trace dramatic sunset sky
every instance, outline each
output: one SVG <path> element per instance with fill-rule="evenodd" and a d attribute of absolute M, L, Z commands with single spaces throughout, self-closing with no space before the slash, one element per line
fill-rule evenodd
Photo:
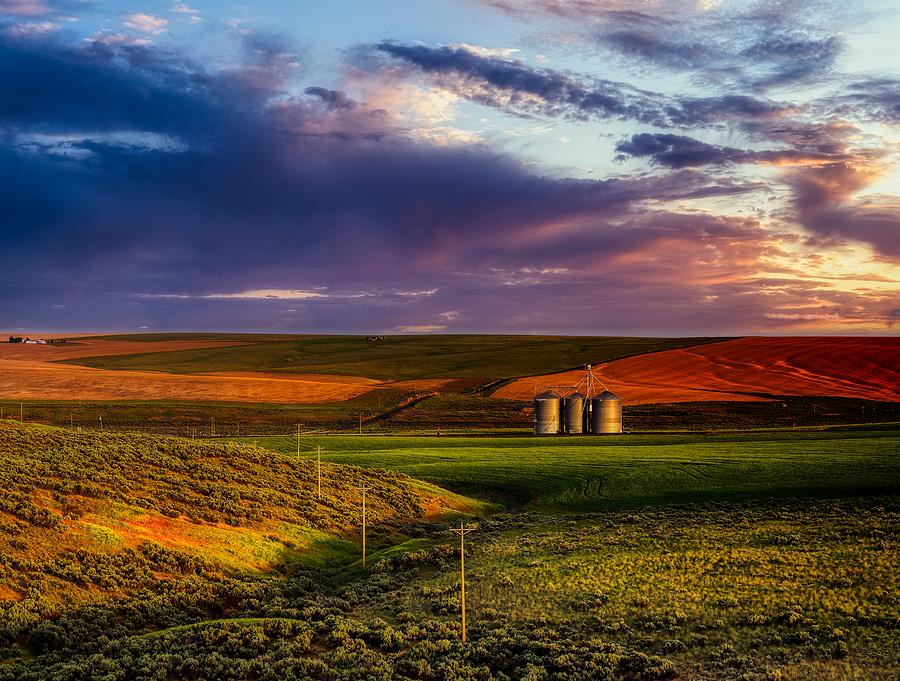
<path fill-rule="evenodd" d="M 298 0 L 222 1 L 0 0 L 0 328 L 7 330 L 262 330 L 302 332 L 485 332 L 661 335 L 900 332 L 900 8 L 896 0 Z"/>

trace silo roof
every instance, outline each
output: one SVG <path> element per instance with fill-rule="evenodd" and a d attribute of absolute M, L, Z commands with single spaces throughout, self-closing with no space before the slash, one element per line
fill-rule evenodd
<path fill-rule="evenodd" d="M 551 390 L 547 390 L 535 396 L 535 399 L 559 399 L 559 395 Z"/>
<path fill-rule="evenodd" d="M 620 398 L 609 390 L 606 390 L 595 397 L 594 399 L 609 400 L 615 399 L 616 400 L 620 400 Z"/>

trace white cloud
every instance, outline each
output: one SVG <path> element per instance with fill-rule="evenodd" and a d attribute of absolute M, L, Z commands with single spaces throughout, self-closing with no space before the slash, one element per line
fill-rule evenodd
<path fill-rule="evenodd" d="M 348 300 L 368 298 L 373 299 L 383 299 L 388 302 L 397 297 L 413 299 L 435 295 L 439 289 L 403 291 L 405 290 L 383 290 L 330 292 L 323 287 L 311 289 L 279 289 L 275 288 L 255 289 L 233 292 L 201 293 L 163 293 L 159 294 L 147 293 L 136 294 L 138 298 L 151 299 L 184 299 L 207 300 L 248 300 L 252 301 L 281 300 Z M 442 314 L 442 316 L 449 314 L 456 314 L 452 312 Z M 448 320 L 452 317 L 443 317 Z"/>
<path fill-rule="evenodd" d="M 22 16 L 38 16 L 52 11 L 43 0 L 0 0 L 0 14 L 10 14 Z"/>
<path fill-rule="evenodd" d="M 9 27 L 6 32 L 7 34 L 18 38 L 35 37 L 43 36 L 58 29 L 59 25 L 53 22 L 44 21 L 40 22 L 26 22 L 15 24 Z"/>
<path fill-rule="evenodd" d="M 127 28 L 152 35 L 157 35 L 164 31 L 168 23 L 167 19 L 153 15 L 144 13 L 136 13 L 123 16 L 123 23 Z"/>
<path fill-rule="evenodd" d="M 328 294 L 314 291 L 298 289 L 257 289 L 234 293 L 223 293 L 202 295 L 196 297 L 207 299 L 236 299 L 259 300 L 301 300 L 327 298 L 332 297 Z"/>
<path fill-rule="evenodd" d="M 137 294 L 137 298 L 148 299 L 190 299 L 194 297 L 187 294 L 145 294 Z"/>
<path fill-rule="evenodd" d="M 440 331 L 446 329 L 446 325 L 428 324 L 422 325 L 407 325 L 395 327 L 395 331 L 402 333 L 430 333 Z"/>
<path fill-rule="evenodd" d="M 128 36 L 123 33 L 112 33 L 106 29 L 101 29 L 92 36 L 85 39 L 86 42 L 97 43 L 110 46 L 123 45 L 135 45 L 139 46 L 151 44 L 149 38 L 139 38 Z"/>
<path fill-rule="evenodd" d="M 769 313 L 764 316 L 769 319 L 778 320 L 801 321 L 840 321 L 844 318 L 840 315 L 835 313 Z"/>
<path fill-rule="evenodd" d="M 202 19 L 202 13 L 198 10 L 180 2 L 175 2 L 170 10 L 174 14 L 179 15 L 181 19 L 193 24 L 201 23 Z"/>
<path fill-rule="evenodd" d="M 481 57 L 492 57 L 506 59 L 511 58 L 520 51 L 518 48 L 493 48 L 463 43 L 454 43 L 447 46 L 452 48 L 465 50 L 474 55 Z"/>
<path fill-rule="evenodd" d="M 435 294 L 439 290 L 436 288 L 431 289 L 419 291 L 397 291 L 396 295 L 403 297 L 415 297 L 430 296 Z"/>

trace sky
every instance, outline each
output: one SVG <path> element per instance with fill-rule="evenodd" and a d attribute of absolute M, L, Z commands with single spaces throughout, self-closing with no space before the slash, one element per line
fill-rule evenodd
<path fill-rule="evenodd" d="M 533 333 L 601 335 L 896 334 L 900 326 L 900 10 L 895 0 L 548 0 L 212 1 L 0 0 L 0 329 L 15 331 L 258 331 L 315 333 Z"/>

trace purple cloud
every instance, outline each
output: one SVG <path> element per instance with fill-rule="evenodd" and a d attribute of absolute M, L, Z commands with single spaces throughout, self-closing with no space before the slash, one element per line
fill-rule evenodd
<path fill-rule="evenodd" d="M 0 326 L 207 328 L 361 331 L 446 327 L 451 330 L 626 332 L 735 331 L 752 318 L 764 326 L 765 301 L 748 302 L 763 284 L 758 274 L 762 260 L 781 253 L 780 238 L 754 219 L 716 216 L 683 205 L 699 199 L 734 196 L 765 189 L 761 184 L 686 170 L 594 180 L 547 178 L 526 164 L 481 144 L 442 146 L 415 138 L 392 113 L 328 87 L 312 86 L 297 94 L 287 87 L 296 54 L 279 39 L 248 38 L 241 63 L 216 70 L 204 68 L 174 49 L 0 36 L 0 88 L 11 96 L 0 101 L 0 198 L 4 303 Z M 701 121 L 758 114 L 768 122 L 766 102 L 738 97 L 668 100 L 623 85 L 604 102 L 602 88 L 584 88 L 576 78 L 507 61 L 426 50 L 419 55 L 442 74 L 458 59 L 474 80 L 514 95 L 516 87 L 541 96 L 548 107 L 616 117 L 620 105 L 647 116 Z M 841 311 L 872 321 L 884 301 L 836 293 Z M 781 304 L 799 303 L 809 290 L 798 286 L 798 294 L 779 293 Z M 674 137 L 662 152 L 681 150 L 690 138 Z M 732 149 L 700 148 L 695 153 L 733 154 Z"/>
<path fill-rule="evenodd" d="M 392 42 L 383 42 L 375 46 L 375 50 L 419 71 L 432 79 L 434 84 L 466 99 L 519 115 L 560 116 L 580 120 L 587 118 L 633 120 L 659 127 L 697 127 L 733 119 L 764 119 L 776 117 L 791 109 L 786 105 L 748 95 L 735 94 L 709 97 L 669 97 L 663 94 L 639 89 L 624 83 L 600 79 L 589 79 L 553 70 L 533 67 L 520 61 L 475 53 L 466 47 L 409 45 Z"/>
<path fill-rule="evenodd" d="M 816 152 L 793 149 L 752 151 L 729 147 L 708 144 L 687 136 L 672 134 L 641 133 L 633 135 L 630 139 L 617 144 L 616 149 L 623 159 L 629 157 L 646 157 L 655 165 L 672 168 L 698 167 L 708 165 L 721 165 L 745 163 L 780 166 L 825 164 L 848 159 L 846 154 Z"/>
<path fill-rule="evenodd" d="M 789 177 L 788 181 L 794 192 L 794 206 L 799 222 L 812 233 L 822 236 L 846 238 L 869 243 L 882 255 L 894 259 L 900 258 L 900 200 L 895 196 L 871 196 L 856 198 L 855 193 L 868 186 L 884 172 L 884 166 L 875 159 L 863 160 L 857 159 L 851 162 L 836 163 L 796 170 Z"/>

